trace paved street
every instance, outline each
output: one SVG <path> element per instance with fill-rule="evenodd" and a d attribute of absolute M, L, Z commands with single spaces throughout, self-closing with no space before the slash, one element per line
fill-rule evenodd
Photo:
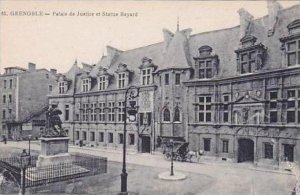
<path fill-rule="evenodd" d="M 157 176 L 160 172 L 168 171 L 170 166 L 170 162 L 165 160 L 160 155 L 140 154 L 127 154 L 128 168 L 128 190 L 142 194 L 209 194 L 240 194 L 251 195 L 255 194 L 259 195 L 264 194 L 277 195 L 291 194 L 293 188 L 295 183 L 295 177 L 287 172 L 266 170 L 262 169 L 256 171 L 251 164 L 223 164 L 223 165 L 204 163 L 188 163 L 174 162 L 175 171 L 180 171 L 185 173 L 189 177 L 183 181 L 170 182 L 159 180 Z M 105 152 L 92 148 L 82 148 L 70 146 L 70 152 L 78 152 L 107 157 L 109 161 L 109 168 L 107 174 L 83 179 L 75 184 L 63 185 L 55 184 L 51 189 L 50 193 L 64 193 L 65 187 L 62 189 L 57 186 L 68 186 L 72 193 L 97 194 L 113 194 L 119 191 L 120 185 L 120 181 L 121 163 L 122 157 L 121 153 L 115 152 Z M 0 142 L 0 147 L 5 150 L 13 148 L 28 148 L 28 142 L 10 142 L 6 145 Z M 33 143 L 31 148 L 38 151 L 40 147 L 37 143 Z"/>

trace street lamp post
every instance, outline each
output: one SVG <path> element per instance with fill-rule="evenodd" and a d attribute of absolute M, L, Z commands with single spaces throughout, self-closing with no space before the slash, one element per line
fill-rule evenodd
<path fill-rule="evenodd" d="M 30 149 L 31 141 L 31 137 L 33 136 L 29 135 L 28 136 L 29 146 L 28 150 L 29 162 L 28 162 L 30 166 L 31 164 L 31 153 L 30 155 L 31 147 Z"/>
<path fill-rule="evenodd" d="M 29 148 L 28 152 L 29 157 L 30 155 L 31 148 L 30 150 L 31 138 L 33 136 L 29 135 L 28 134 L 28 139 L 29 143 L 28 141 L 29 145 L 29 146 L 28 150 Z"/>
<path fill-rule="evenodd" d="M 129 120 L 134 121 L 136 116 L 137 112 L 136 102 L 133 100 L 139 96 L 139 88 L 134 86 L 130 86 L 126 91 L 125 95 L 124 108 L 123 118 L 124 122 L 123 144 L 123 164 L 121 176 L 121 194 L 127 195 L 127 177 L 128 175 L 126 171 L 126 137 L 127 129 L 126 131 L 127 119 L 127 113 L 128 111 L 129 119 Z M 129 100 L 130 107 L 127 107 L 127 101 Z M 134 116 L 134 120 L 132 120 L 133 118 Z"/>
<path fill-rule="evenodd" d="M 170 141 L 172 146 L 171 153 L 171 169 L 170 176 L 174 176 L 173 165 L 173 154 L 174 156 L 173 151 L 174 143 L 172 138 Z"/>
<path fill-rule="evenodd" d="M 24 195 L 25 195 L 25 186 L 26 188 L 25 184 L 26 178 L 25 173 L 26 175 L 26 169 L 29 164 L 29 161 L 30 157 L 28 153 L 27 153 L 25 149 L 24 148 L 20 156 L 20 163 L 22 172 L 21 173 L 22 177 L 21 175 L 21 193 L 19 194 Z"/>

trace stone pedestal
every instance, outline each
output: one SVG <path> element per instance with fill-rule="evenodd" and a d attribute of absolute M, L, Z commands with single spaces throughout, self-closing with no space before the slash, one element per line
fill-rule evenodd
<path fill-rule="evenodd" d="M 40 137 L 41 145 L 41 153 L 38 158 L 37 165 L 37 167 L 43 166 L 54 165 L 61 163 L 67 162 L 71 162 L 71 156 L 68 152 L 68 147 L 69 137 L 42 137 L 41 139 Z"/>

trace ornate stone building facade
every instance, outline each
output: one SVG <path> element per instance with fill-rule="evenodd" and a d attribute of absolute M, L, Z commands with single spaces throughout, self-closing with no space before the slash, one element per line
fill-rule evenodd
<path fill-rule="evenodd" d="M 189 142 L 191 150 L 204 150 L 204 158 L 214 158 L 239 162 L 251 160 L 257 163 L 277 164 L 284 160 L 300 160 L 299 124 L 300 124 L 300 7 L 297 5 L 283 10 L 277 2 L 272 1 L 268 3 L 269 15 L 256 19 L 244 9 L 239 9 L 240 25 L 232 28 L 191 35 L 191 29 L 180 30 L 178 25 L 175 34 L 164 28 L 163 33 L 164 41 L 151 45 L 127 51 L 123 51 L 107 46 L 107 56 L 103 56 L 97 64 L 91 65 L 83 64 L 83 68 L 78 68 L 77 61 L 65 76 L 61 76 L 59 84 L 50 97 L 50 103 L 58 104 L 60 108 L 64 111 L 65 127 L 76 145 L 81 139 L 87 146 L 110 148 L 120 148 L 124 137 L 132 150 L 143 152 L 157 151 L 161 138 L 168 139 L 172 138 Z M 123 122 L 124 94 L 127 88 L 132 85 L 140 87 L 140 95 L 137 101 L 139 108 L 139 113 L 136 120 L 128 125 L 128 134 L 123 137 Z"/>

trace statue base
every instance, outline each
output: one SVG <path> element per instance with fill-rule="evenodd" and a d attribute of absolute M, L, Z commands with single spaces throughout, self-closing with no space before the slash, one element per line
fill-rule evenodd
<path fill-rule="evenodd" d="M 55 165 L 60 163 L 71 162 L 72 159 L 70 154 L 68 153 L 68 149 L 69 137 L 42 137 L 41 139 L 40 137 L 41 143 L 41 153 L 38 158 L 37 165 L 37 167 L 52 165 Z"/>

